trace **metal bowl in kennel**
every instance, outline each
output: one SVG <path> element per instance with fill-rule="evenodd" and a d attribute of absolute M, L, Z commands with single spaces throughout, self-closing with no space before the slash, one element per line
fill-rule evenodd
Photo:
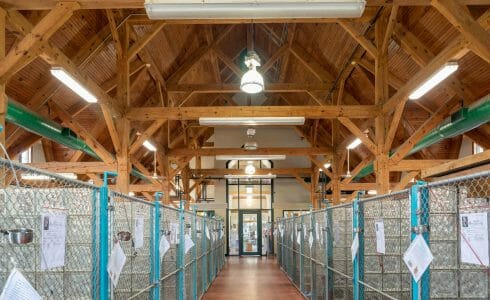
<path fill-rule="evenodd" d="M 8 240 L 10 244 L 27 244 L 32 242 L 33 238 L 33 229 L 21 228 L 19 229 L 13 229 L 5 230 L 3 231 L 4 235 L 6 235 Z"/>

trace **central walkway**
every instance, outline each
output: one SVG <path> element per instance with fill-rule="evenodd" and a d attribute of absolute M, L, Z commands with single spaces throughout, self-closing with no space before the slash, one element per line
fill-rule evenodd
<path fill-rule="evenodd" d="M 270 258 L 268 259 L 260 257 L 228 257 L 224 268 L 219 272 L 218 276 L 202 299 L 206 300 L 227 299 L 253 300 L 251 299 L 274 299 L 289 300 L 304 299 L 280 269 L 276 261 Z"/>

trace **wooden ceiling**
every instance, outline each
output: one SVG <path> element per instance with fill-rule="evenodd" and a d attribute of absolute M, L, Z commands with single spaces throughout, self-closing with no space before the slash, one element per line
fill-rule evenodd
<path fill-rule="evenodd" d="M 141 145 L 145 138 L 151 138 L 160 148 L 159 165 L 166 166 L 166 154 L 173 148 L 199 148 L 212 134 L 212 128 L 198 127 L 195 121 L 198 115 L 266 115 L 276 111 L 278 115 L 301 114 L 308 118 L 306 124 L 296 130 L 308 139 L 313 147 L 328 147 L 338 153 L 339 170 L 345 170 L 345 145 L 354 138 L 356 131 L 369 130 L 369 139 L 377 142 L 375 116 L 385 115 L 386 139 L 394 139 L 390 149 L 398 147 L 411 137 L 443 106 L 451 104 L 445 115 L 464 104 L 468 105 L 490 93 L 489 37 L 490 13 L 488 1 L 461 1 L 456 7 L 465 9 L 457 15 L 438 1 L 369 1 L 363 16 L 355 20 L 275 20 L 265 23 L 235 20 L 225 21 L 209 20 L 149 21 L 140 1 L 104 1 L 86 0 L 75 3 L 46 0 L 9 0 L 0 2 L 6 13 L 5 58 L 0 73 L 7 95 L 37 112 L 69 127 L 90 144 L 111 154 L 117 154 L 126 144 L 130 154 L 127 159 L 146 174 L 152 167 L 153 156 Z M 25 131 L 12 124 L 6 124 L 6 143 L 9 153 L 14 156 L 41 139 L 48 161 L 67 162 L 94 161 L 90 157 Z M 238 91 L 243 67 L 243 53 L 252 44 L 261 59 L 266 88 L 264 96 L 248 97 Z M 456 74 L 418 101 L 406 101 L 407 93 L 434 71 L 434 67 L 457 56 L 460 67 Z M 68 71 L 72 70 L 99 98 L 99 104 L 88 104 L 50 75 L 51 65 L 61 65 Z M 410 159 L 445 160 L 458 158 L 462 140 L 462 136 L 436 144 L 415 154 Z M 371 159 L 380 152 L 367 146 L 367 142 L 353 152 L 353 166 Z M 490 138 L 490 128 L 487 124 L 465 135 L 488 149 Z M 387 72 L 383 79 L 373 76 L 379 69 L 376 59 L 386 53 Z M 122 126 L 118 120 L 128 118 L 128 141 L 119 134 Z M 391 182 L 400 182 L 401 172 L 391 172 Z M 187 153 L 176 161 L 184 167 L 190 158 Z M 121 52 L 128 61 L 128 68 L 121 64 Z M 387 91 L 378 90 L 381 79 Z M 119 49 L 127 38 L 128 49 Z M 26 49 L 16 57 L 10 53 Z M 130 75 L 125 83 L 123 69 Z M 127 97 L 121 94 L 127 84 Z M 199 107 L 213 106 L 208 110 Z"/>

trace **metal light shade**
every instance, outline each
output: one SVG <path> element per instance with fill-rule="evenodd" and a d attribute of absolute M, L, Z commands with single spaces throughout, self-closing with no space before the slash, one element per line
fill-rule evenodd
<path fill-rule="evenodd" d="M 242 76 L 240 88 L 243 92 L 250 94 L 254 94 L 262 92 L 264 89 L 264 80 L 262 76 L 259 72 L 256 71 L 255 66 L 254 68 L 248 71 Z"/>

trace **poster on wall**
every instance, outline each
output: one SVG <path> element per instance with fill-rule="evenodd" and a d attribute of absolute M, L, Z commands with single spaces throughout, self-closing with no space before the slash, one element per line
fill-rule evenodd
<path fill-rule="evenodd" d="M 464 263 L 481 265 L 489 267 L 489 243 L 488 216 L 486 212 L 481 213 L 468 213 L 460 214 L 460 244 L 461 262 Z"/>
<path fill-rule="evenodd" d="M 67 217 L 66 213 L 60 212 L 53 213 L 51 212 L 46 212 L 41 214 L 41 245 L 40 249 L 41 261 L 41 271 L 63 266 L 65 265 L 66 237 L 66 227 Z"/>

